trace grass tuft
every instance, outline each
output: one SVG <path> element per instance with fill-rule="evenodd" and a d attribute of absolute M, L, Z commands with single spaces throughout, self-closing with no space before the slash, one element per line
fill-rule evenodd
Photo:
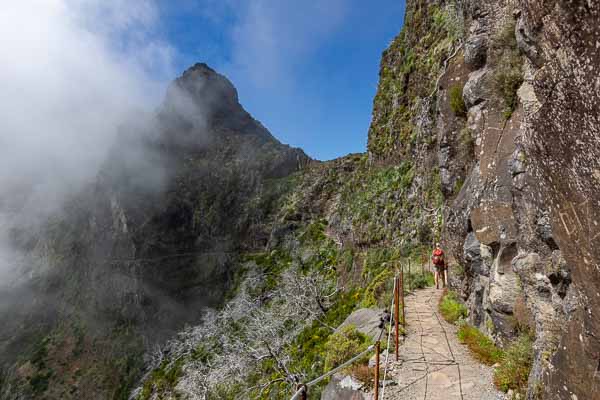
<path fill-rule="evenodd" d="M 498 367 L 495 371 L 494 378 L 494 382 L 497 388 L 505 392 L 511 389 L 522 396 L 526 394 L 529 376 L 533 361 L 533 341 L 529 335 L 525 334 L 515 340 L 506 350 L 502 357 Z"/>
<path fill-rule="evenodd" d="M 463 97 L 463 85 L 455 85 L 450 87 L 448 92 L 449 96 L 450 106 L 455 115 L 459 117 L 466 117 L 467 109 Z"/>
<path fill-rule="evenodd" d="M 497 347 L 490 338 L 476 328 L 468 324 L 464 323 L 459 327 L 458 336 L 459 340 L 469 348 L 475 358 L 487 365 L 493 365 L 501 361 L 503 354 L 502 350 Z"/>
<path fill-rule="evenodd" d="M 466 318 L 468 313 L 467 309 L 459 300 L 457 293 L 453 291 L 446 291 L 440 300 L 439 305 L 439 309 L 443 317 L 448 323 L 453 323 L 457 322 L 460 318 Z"/>
<path fill-rule="evenodd" d="M 435 285 L 433 273 L 429 272 L 422 273 L 418 272 L 416 273 L 411 273 L 408 279 L 410 280 L 410 287 L 412 290 L 417 289 L 421 289 Z"/>
<path fill-rule="evenodd" d="M 371 339 L 357 330 L 355 326 L 351 325 L 347 325 L 338 332 L 331 335 L 325 346 L 325 350 L 327 355 L 325 359 L 325 370 L 328 371 L 336 367 L 366 349 L 371 343 Z M 364 362 L 368 361 L 368 356 L 365 356 Z M 357 363 L 361 363 L 359 360 Z"/>

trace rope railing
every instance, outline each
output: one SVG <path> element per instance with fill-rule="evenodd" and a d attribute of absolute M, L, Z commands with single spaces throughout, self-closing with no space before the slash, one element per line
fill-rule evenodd
<path fill-rule="evenodd" d="M 380 349 L 380 341 L 385 329 L 385 323 L 381 329 L 379 335 L 375 344 L 371 345 L 366 349 L 333 369 L 314 379 L 306 383 L 298 385 L 297 390 L 293 395 L 290 400 L 307 400 L 308 388 L 316 385 L 359 360 L 374 350 L 376 351 L 375 374 L 375 399 L 379 400 L 379 373 L 380 365 L 379 361 Z M 404 293 L 403 272 L 401 268 L 400 274 L 394 276 L 394 284 L 393 288 L 394 294 L 390 308 L 390 320 L 388 330 L 387 346 L 384 366 L 383 385 L 381 395 L 381 399 L 385 392 L 385 386 L 390 350 L 390 346 L 392 330 L 392 321 L 394 322 L 395 328 L 396 361 L 398 360 L 399 326 L 399 310 L 400 298 L 402 298 L 402 323 L 404 324 L 405 320 L 404 313 Z M 392 312 L 394 312 L 394 317 L 392 318 Z"/>
<path fill-rule="evenodd" d="M 315 379 L 305 384 L 299 385 L 301 386 L 291 399 L 292 400 L 301 399 L 302 394 L 306 393 L 306 389 L 319 383 L 331 376 L 337 372 L 352 364 L 369 353 L 374 349 L 375 349 L 376 345 L 370 345 L 367 349 L 335 368 Z"/>

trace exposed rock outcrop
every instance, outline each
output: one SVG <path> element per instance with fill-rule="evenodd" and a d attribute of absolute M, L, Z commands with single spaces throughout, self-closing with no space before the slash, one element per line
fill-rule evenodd
<path fill-rule="evenodd" d="M 600 66 L 600 32 L 598 28 L 600 5 L 597 1 L 578 2 L 522 0 L 518 1 L 408 2 L 406 26 L 400 41 L 410 43 L 409 53 L 392 45 L 384 55 L 381 79 L 369 144 L 372 154 L 388 133 L 378 128 L 397 124 L 395 117 L 378 120 L 384 109 L 388 117 L 406 109 L 399 100 L 388 109 L 379 104 L 388 92 L 389 73 L 414 58 L 431 57 L 430 48 L 409 42 L 413 35 L 435 30 L 437 25 L 425 22 L 427 13 L 457 10 L 458 16 L 444 21 L 462 21 L 462 35 L 453 36 L 455 46 L 463 44 L 456 57 L 450 59 L 437 83 L 437 104 L 427 112 L 434 115 L 435 125 L 419 131 L 416 141 L 407 141 L 401 136 L 391 142 L 390 151 L 400 157 L 411 157 L 426 166 L 429 154 L 436 151 L 444 202 L 444 246 L 465 271 L 460 286 L 470 311 L 470 321 L 502 344 L 524 329 L 535 334 L 535 361 L 530 381 L 528 398 L 568 399 L 597 398 L 600 331 L 595 311 L 598 307 L 599 291 L 598 258 L 594 246 L 598 199 L 597 186 L 600 100 L 598 74 Z M 431 104 L 419 85 L 426 85 L 428 69 L 416 66 L 409 73 L 399 72 L 394 76 L 404 83 L 399 93 L 410 93 L 412 104 Z M 419 146 L 419 137 L 437 136 L 436 147 Z M 461 84 L 466 117 L 461 117 L 460 100 L 452 93 Z M 419 107 L 412 106 L 405 120 L 419 119 Z M 394 54 L 407 54 L 411 57 L 394 58 Z M 417 166 L 417 176 L 426 174 Z"/>
<path fill-rule="evenodd" d="M 360 390 L 363 384 L 350 376 L 337 374 L 333 376 L 330 382 L 323 391 L 321 396 L 321 400 L 365 400 L 369 397 L 366 393 Z"/>
<path fill-rule="evenodd" d="M 351 313 L 338 328 L 338 331 L 347 326 L 353 326 L 360 332 L 370 337 L 375 341 L 379 339 L 382 327 L 386 319 L 385 310 L 379 309 L 372 309 L 362 308 L 364 309 L 359 309 Z M 386 318 L 389 321 L 389 311 Z"/>

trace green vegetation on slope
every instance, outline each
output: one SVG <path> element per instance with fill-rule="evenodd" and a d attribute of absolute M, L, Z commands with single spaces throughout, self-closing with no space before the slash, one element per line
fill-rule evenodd
<path fill-rule="evenodd" d="M 522 331 L 517 338 L 510 343 L 504 350 L 497 347 L 491 339 L 477 328 L 463 321 L 467 316 L 468 310 L 462 303 L 455 292 L 446 290 L 439 303 L 439 309 L 444 319 L 450 323 L 458 323 L 459 327 L 457 334 L 460 341 L 467 346 L 475 358 L 487 365 L 497 365 L 494 374 L 494 382 L 497 388 L 505 392 L 512 389 L 515 394 L 522 396 L 526 395 L 529 376 L 533 362 L 533 341 L 529 331 Z"/>
<path fill-rule="evenodd" d="M 487 365 L 493 365 L 501 360 L 503 355 L 502 350 L 497 347 L 489 337 L 476 328 L 466 323 L 460 325 L 458 332 L 458 339 L 464 344 L 466 344 L 476 359 Z"/>
<path fill-rule="evenodd" d="M 377 93 L 374 102 L 373 119 L 369 133 L 368 151 L 380 159 L 399 158 L 404 155 L 408 155 L 420 138 L 413 123 L 413 119 L 423 99 L 432 94 L 443 60 L 448 57 L 454 43 L 463 35 L 460 17 L 454 8 L 448 5 L 444 6 L 422 0 L 410 2 L 407 10 L 405 27 L 383 54 L 380 71 L 380 79 Z"/>
<path fill-rule="evenodd" d="M 356 327 L 352 325 L 347 325 L 337 332 L 330 336 L 325 346 L 325 350 L 327 354 L 325 360 L 325 370 L 328 371 L 340 365 L 356 355 L 366 350 L 372 341 L 369 337 L 357 331 Z M 363 358 L 365 359 L 357 361 L 363 363 L 368 361 L 369 357 L 368 355 Z"/>
<path fill-rule="evenodd" d="M 151 376 L 145 383 L 141 392 L 138 397 L 139 400 L 147 400 L 152 398 L 153 393 L 157 395 L 159 399 L 168 391 L 175 387 L 176 384 L 181 375 L 182 371 L 183 360 L 180 359 L 172 363 L 165 362 L 161 363 L 160 367 L 152 372 Z"/>
<path fill-rule="evenodd" d="M 459 328 L 458 335 L 460 341 L 468 346 L 474 357 L 483 363 L 489 365 L 498 365 L 494 372 L 494 383 L 497 388 L 505 392 L 512 389 L 515 394 L 525 396 L 527 392 L 528 382 L 529 376 L 533 362 L 533 342 L 531 338 L 528 334 L 521 334 L 514 340 L 503 350 L 495 346 L 491 339 L 476 328 L 466 323 L 462 323 Z"/>
<path fill-rule="evenodd" d="M 467 309 L 460 301 L 456 292 L 452 291 L 446 291 L 444 295 L 441 298 L 439 304 L 439 309 L 443 317 L 447 322 L 452 323 L 456 323 L 459 319 L 463 319 L 467 317 Z"/>
<path fill-rule="evenodd" d="M 439 231 L 435 218 L 425 214 L 423 207 L 438 208 L 443 202 L 438 171 L 434 169 L 423 179 L 419 182 L 419 201 L 409 200 L 414 190 L 415 166 L 412 161 L 406 160 L 397 165 L 387 166 L 369 166 L 366 155 L 353 163 L 352 173 L 339 178 L 338 192 L 340 196 L 336 209 L 343 221 L 351 225 L 353 240 L 356 245 L 375 246 L 380 243 L 400 249 L 404 247 L 414 247 L 422 243 L 430 243 Z"/>
<path fill-rule="evenodd" d="M 406 161 L 398 166 L 375 168 L 369 168 L 364 163 L 359 166 L 341 190 L 341 204 L 340 211 L 344 217 L 352 223 L 355 233 L 366 243 L 371 243 L 393 239 L 394 231 L 386 228 L 389 223 L 396 224 L 401 220 L 403 215 L 411 211 L 411 205 L 403 200 L 413 181 L 414 171 L 412 163 Z"/>
<path fill-rule="evenodd" d="M 506 23 L 499 33 L 492 38 L 490 48 L 492 56 L 494 71 L 494 87 L 497 93 L 503 100 L 505 108 L 504 113 L 505 118 L 508 120 L 516 108 L 518 103 L 518 97 L 517 92 L 523 81 L 523 75 L 522 70 L 523 60 L 517 45 L 515 30 L 515 21 L 511 21 Z"/>
<path fill-rule="evenodd" d="M 463 86 L 458 84 L 450 87 L 449 91 L 448 91 L 450 106 L 455 115 L 461 117 L 465 118 L 467 113 L 467 109 L 463 97 Z"/>
<path fill-rule="evenodd" d="M 505 392 L 512 390 L 516 393 L 522 396 L 526 395 L 529 376 L 533 362 L 533 342 L 530 336 L 526 334 L 522 334 L 508 346 L 501 359 L 499 365 L 496 369 L 494 375 L 494 383 L 499 389 Z"/>

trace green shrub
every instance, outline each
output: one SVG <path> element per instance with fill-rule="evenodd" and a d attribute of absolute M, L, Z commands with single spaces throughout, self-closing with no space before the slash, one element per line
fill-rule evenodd
<path fill-rule="evenodd" d="M 505 105 L 504 116 L 508 120 L 518 105 L 518 98 L 517 91 L 523 81 L 522 67 L 523 61 L 517 45 L 515 30 L 515 21 L 512 20 L 503 27 L 499 33 L 492 38 L 491 43 L 491 57 L 494 63 L 494 69 L 493 84 L 496 92 L 503 100 Z"/>
<path fill-rule="evenodd" d="M 361 307 L 366 308 L 378 306 L 385 306 L 390 303 L 393 293 L 393 283 L 394 271 L 389 268 L 385 268 L 371 281 L 364 291 Z"/>
<path fill-rule="evenodd" d="M 299 237 L 300 241 L 304 244 L 311 244 L 318 243 L 328 240 L 325 232 L 328 223 L 326 219 L 321 219 L 312 222 L 306 227 Z"/>
<path fill-rule="evenodd" d="M 460 326 L 458 333 L 458 337 L 462 344 L 466 344 L 472 353 L 474 357 L 483 363 L 488 365 L 492 365 L 500 361 L 503 356 L 502 350 L 495 346 L 495 345 L 490 338 L 476 328 L 468 324 L 465 323 Z"/>
<path fill-rule="evenodd" d="M 366 335 L 361 333 L 352 325 L 347 325 L 337 332 L 330 336 L 325 346 L 326 353 L 325 364 L 325 370 L 328 371 L 336 367 L 365 350 L 371 343 L 371 339 Z M 365 360 L 360 361 L 367 361 L 369 356 L 365 356 Z"/>
<path fill-rule="evenodd" d="M 517 91 L 523 82 L 523 78 L 521 70 L 521 64 L 520 55 L 513 59 L 511 55 L 511 58 L 503 61 L 501 65 L 498 66 L 494 76 L 494 84 L 496 91 L 500 94 L 504 101 L 505 105 L 504 117 L 509 120 L 518 103 L 518 98 Z"/>
<path fill-rule="evenodd" d="M 424 274 L 419 272 L 420 273 L 415 273 L 410 275 L 410 285 L 411 289 L 421 289 L 427 287 L 433 286 L 435 284 L 434 277 L 433 273 L 429 272 L 425 272 Z"/>
<path fill-rule="evenodd" d="M 29 383 L 34 393 L 39 394 L 43 393 L 47 390 L 49 386 L 49 382 L 52 376 L 52 371 L 39 372 L 34 375 L 29 379 Z"/>
<path fill-rule="evenodd" d="M 265 252 L 247 255 L 244 261 L 254 261 L 262 273 L 264 273 L 267 277 L 262 285 L 258 285 L 252 289 L 252 294 L 257 295 L 260 293 L 265 292 L 274 288 L 280 283 L 280 274 L 291 265 L 292 260 L 290 254 L 280 250 L 276 249 L 269 252 Z"/>
<path fill-rule="evenodd" d="M 447 291 L 440 300 L 439 304 L 439 308 L 440 312 L 445 320 L 450 323 L 454 323 L 462 318 L 466 318 L 468 312 L 466 307 L 460 302 L 457 294 L 453 291 Z"/>
<path fill-rule="evenodd" d="M 172 363 L 165 361 L 161 364 L 159 368 L 153 371 L 149 379 L 146 380 L 142 389 L 137 398 L 139 400 L 146 400 L 152 398 L 153 395 L 158 394 L 159 398 L 166 393 L 174 389 L 182 374 L 182 371 L 184 360 L 181 358 Z"/>
<path fill-rule="evenodd" d="M 533 361 L 533 341 L 529 335 L 522 335 L 510 344 L 500 361 L 499 365 L 494 374 L 494 384 L 501 390 L 506 392 L 510 389 L 522 395 L 526 394 L 528 380 Z"/>
<path fill-rule="evenodd" d="M 450 106 L 455 115 L 461 117 L 465 117 L 467 111 L 466 106 L 464 102 L 463 95 L 463 86 L 459 84 L 449 87 L 449 98 Z"/>

